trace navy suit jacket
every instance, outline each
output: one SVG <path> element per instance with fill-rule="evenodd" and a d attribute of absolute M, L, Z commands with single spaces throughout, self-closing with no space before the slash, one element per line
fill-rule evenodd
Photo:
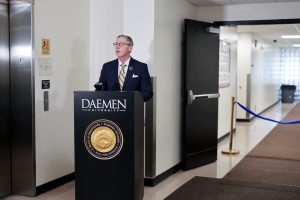
<path fill-rule="evenodd" d="M 131 57 L 129 64 L 126 75 L 123 87 L 124 92 L 125 91 L 139 91 L 141 92 L 145 102 L 151 99 L 153 95 L 152 88 L 151 79 L 148 71 L 147 64 L 138 61 L 132 58 Z M 120 91 L 120 88 L 118 78 L 118 59 L 111 61 L 104 64 L 101 73 L 99 80 L 99 82 L 105 83 L 106 87 L 106 90 L 111 91 Z"/>

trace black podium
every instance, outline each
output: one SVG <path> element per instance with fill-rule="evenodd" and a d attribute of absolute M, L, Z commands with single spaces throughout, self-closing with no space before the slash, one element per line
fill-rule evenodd
<path fill-rule="evenodd" d="M 100 91 L 102 92 L 74 91 L 74 111 L 75 141 L 75 192 L 76 200 L 143 200 L 144 188 L 144 110 L 143 98 L 139 92 L 120 92 Z"/>

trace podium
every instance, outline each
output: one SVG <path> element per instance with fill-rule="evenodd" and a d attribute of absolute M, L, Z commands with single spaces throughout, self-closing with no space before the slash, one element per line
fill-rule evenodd
<path fill-rule="evenodd" d="M 90 199 L 97 200 L 139 200 L 143 199 L 144 191 L 144 104 L 142 96 L 139 92 L 123 92 L 101 91 L 74 91 L 74 115 L 75 137 L 75 200 L 82 200 Z"/>

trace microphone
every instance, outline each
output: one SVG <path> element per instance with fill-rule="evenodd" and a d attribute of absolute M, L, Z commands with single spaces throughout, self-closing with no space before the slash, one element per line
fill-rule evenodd
<path fill-rule="evenodd" d="M 95 90 L 96 91 L 105 91 L 105 83 L 103 82 L 98 82 L 94 84 Z"/>

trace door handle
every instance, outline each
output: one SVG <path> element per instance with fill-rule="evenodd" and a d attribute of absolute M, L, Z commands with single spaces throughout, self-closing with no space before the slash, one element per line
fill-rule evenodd
<path fill-rule="evenodd" d="M 219 93 L 207 94 L 202 94 L 194 95 L 192 90 L 189 90 L 187 96 L 188 94 L 187 101 L 188 105 L 191 105 L 195 99 L 206 98 L 219 98 L 220 94 Z"/>

